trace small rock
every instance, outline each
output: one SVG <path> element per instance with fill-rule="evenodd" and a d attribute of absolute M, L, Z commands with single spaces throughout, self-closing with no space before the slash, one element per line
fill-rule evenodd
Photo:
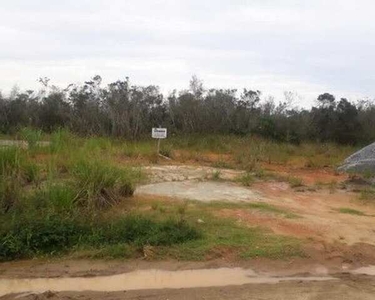
<path fill-rule="evenodd" d="M 198 223 L 205 223 L 202 219 L 198 219 L 197 222 Z"/>

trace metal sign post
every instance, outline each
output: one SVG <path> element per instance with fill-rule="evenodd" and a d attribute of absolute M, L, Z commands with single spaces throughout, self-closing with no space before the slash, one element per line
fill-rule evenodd
<path fill-rule="evenodd" d="M 160 155 L 160 143 L 161 139 L 163 139 L 167 138 L 167 128 L 152 128 L 152 138 L 157 139 L 158 139 L 157 146 L 157 154 Z"/>

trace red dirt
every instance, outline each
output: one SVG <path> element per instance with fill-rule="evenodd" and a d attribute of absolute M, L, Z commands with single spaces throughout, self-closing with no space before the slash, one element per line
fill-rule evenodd
<path fill-rule="evenodd" d="M 271 171 L 284 176 L 291 176 L 298 177 L 302 179 L 304 183 L 309 185 L 314 184 L 320 183 L 327 184 L 334 182 L 338 183 L 344 181 L 348 179 L 348 174 L 340 174 L 335 172 L 330 168 L 317 169 L 307 168 L 296 168 L 286 165 L 269 164 L 263 163 L 262 166 L 265 170 Z"/>

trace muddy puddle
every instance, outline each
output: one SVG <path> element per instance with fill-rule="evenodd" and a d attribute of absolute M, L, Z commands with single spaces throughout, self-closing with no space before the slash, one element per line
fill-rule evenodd
<path fill-rule="evenodd" d="M 138 187 L 136 191 L 136 194 L 164 196 L 191 200 L 195 200 L 204 202 L 225 200 L 226 201 L 259 201 L 263 199 L 259 194 L 246 188 L 238 186 L 234 184 L 225 182 L 210 182 L 190 181 L 183 181 L 181 182 L 166 182 L 150 184 Z"/>
<path fill-rule="evenodd" d="M 285 281 L 316 281 L 335 280 L 331 277 L 275 277 L 259 275 L 253 271 L 239 268 L 223 268 L 219 269 L 184 270 L 178 271 L 152 270 L 142 270 L 116 275 L 99 277 L 83 278 L 50 278 L 28 279 L 0 279 L 0 296 L 12 293 L 41 293 L 47 291 L 61 292 L 66 291 L 72 291 L 79 292 L 86 291 L 109 292 L 131 290 L 162 289 L 166 288 L 171 289 L 226 286 L 234 285 L 253 284 L 273 284 Z"/>

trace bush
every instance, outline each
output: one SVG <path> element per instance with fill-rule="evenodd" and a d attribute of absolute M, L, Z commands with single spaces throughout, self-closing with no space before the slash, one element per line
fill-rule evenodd
<path fill-rule="evenodd" d="M 89 226 L 81 225 L 71 219 L 63 219 L 57 216 L 52 216 L 50 217 L 40 219 L 36 218 L 20 219 L 16 218 L 9 226 L 5 226 L 0 234 L 0 260 L 11 260 L 17 258 L 28 257 L 32 255 L 49 253 L 49 254 L 69 248 L 78 243 L 89 231 Z"/>
<path fill-rule="evenodd" d="M 99 247 L 123 244 L 135 245 L 141 247 L 146 245 L 161 246 L 183 243 L 192 240 L 200 238 L 201 234 L 196 229 L 181 221 L 172 220 L 157 222 L 142 216 L 128 216 L 112 221 L 100 221 L 94 220 L 91 224 L 89 219 L 86 219 L 81 216 L 77 217 L 62 217 L 59 213 L 42 218 L 36 215 L 24 217 L 19 216 L 11 220 L 3 221 L 0 231 L 0 260 L 9 260 L 43 254 L 53 254 L 73 249 L 79 246 L 94 247 Z"/>
<path fill-rule="evenodd" d="M 120 201 L 120 196 L 131 196 L 134 192 L 134 182 L 137 176 L 136 172 L 126 169 L 122 169 L 107 165 L 101 162 L 96 161 L 90 162 L 83 160 L 81 160 L 72 167 L 71 172 L 74 177 L 77 181 L 76 184 L 79 191 L 77 197 L 78 200 L 82 206 L 88 207 L 103 208 L 116 203 Z"/>

